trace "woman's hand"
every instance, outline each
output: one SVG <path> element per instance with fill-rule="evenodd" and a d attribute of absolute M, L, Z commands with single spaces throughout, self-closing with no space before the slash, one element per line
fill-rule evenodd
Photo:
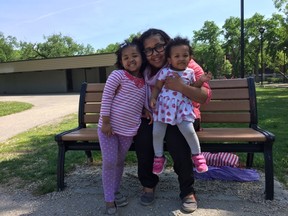
<path fill-rule="evenodd" d="M 174 73 L 173 72 L 173 76 L 168 76 L 166 79 L 164 84 L 167 89 L 168 89 L 182 93 L 183 92 L 183 88 L 185 85 L 185 84 L 179 75 L 180 74 Z"/>
<path fill-rule="evenodd" d="M 149 125 L 153 123 L 153 116 L 151 112 L 145 108 L 144 110 L 145 116 L 149 121 L 150 118 L 149 124 L 148 122 Z"/>
<path fill-rule="evenodd" d="M 168 89 L 179 92 L 186 96 L 187 97 L 191 100 L 198 103 L 205 103 L 207 100 L 208 92 L 207 88 L 202 86 L 201 88 L 194 87 L 192 86 L 186 85 L 179 75 L 176 72 L 175 74 L 174 72 L 173 77 L 167 77 L 165 81 L 165 87 Z"/>

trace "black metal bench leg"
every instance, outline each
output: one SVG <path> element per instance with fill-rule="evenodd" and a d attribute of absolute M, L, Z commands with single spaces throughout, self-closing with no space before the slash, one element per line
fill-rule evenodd
<path fill-rule="evenodd" d="M 93 163 L 93 159 L 92 152 L 91 150 L 86 150 L 85 153 L 87 157 L 87 162 L 88 164 Z"/>
<path fill-rule="evenodd" d="M 65 186 L 64 181 L 64 172 L 65 156 L 65 151 L 66 151 L 63 143 L 58 143 L 58 156 L 57 173 L 57 187 L 58 191 L 59 191 L 63 190 Z"/>
<path fill-rule="evenodd" d="M 255 153 L 247 153 L 246 168 L 251 168 L 253 166 L 254 154 Z"/>
<path fill-rule="evenodd" d="M 266 200 L 273 200 L 274 198 L 274 181 L 273 164 L 272 145 L 272 143 L 266 143 L 264 149 L 265 168 L 265 186 Z"/>

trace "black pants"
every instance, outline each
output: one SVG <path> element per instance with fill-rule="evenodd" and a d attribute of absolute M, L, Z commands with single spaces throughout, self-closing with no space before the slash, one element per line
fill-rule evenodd
<path fill-rule="evenodd" d="M 189 147 L 185 139 L 179 130 L 177 126 L 168 125 L 165 137 L 166 146 L 173 160 L 173 167 L 175 172 L 178 176 L 179 185 L 180 189 L 180 198 L 182 199 L 186 196 L 190 194 L 195 192 L 193 187 L 194 181 L 193 169 L 191 157 L 191 152 Z M 154 156 L 153 142 L 152 135 L 153 125 L 148 125 L 148 120 L 142 117 L 142 122 L 139 128 L 137 135 L 134 137 L 136 154 L 137 154 L 138 164 L 138 177 L 143 187 L 152 188 L 156 186 L 159 181 L 159 177 L 152 173 Z M 194 126 L 196 131 L 199 130 L 199 120 L 196 120 Z"/>

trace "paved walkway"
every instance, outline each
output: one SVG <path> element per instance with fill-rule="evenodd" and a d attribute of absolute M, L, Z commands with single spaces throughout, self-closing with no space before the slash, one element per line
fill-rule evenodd
<path fill-rule="evenodd" d="M 6 116 L 0 117 L 0 143 L 20 133 L 28 130 L 34 127 L 50 123 L 61 120 L 61 118 L 72 113 L 76 113 L 78 109 L 79 94 L 46 94 L 44 95 L 32 95 L 10 96 L 0 96 L 0 101 L 10 101 L 27 102 L 33 104 L 34 106 L 33 108 L 25 111 Z"/>

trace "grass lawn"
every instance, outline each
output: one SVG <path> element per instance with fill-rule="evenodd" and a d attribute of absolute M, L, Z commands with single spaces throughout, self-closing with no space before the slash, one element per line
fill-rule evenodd
<path fill-rule="evenodd" d="M 47 125 L 35 128 L 18 135 L 7 141 L 0 144 L 0 184 L 14 184 L 20 187 L 30 184 L 35 185 L 34 194 L 42 194 L 56 190 L 56 174 L 57 154 L 58 152 L 57 145 L 53 138 L 55 134 L 77 126 L 77 114 L 67 116 L 60 124 Z M 258 112 L 259 120 L 259 126 L 275 134 L 276 138 L 275 144 L 273 149 L 274 165 L 274 169 L 275 177 L 288 188 L 288 159 L 287 155 L 288 151 L 287 131 L 288 113 L 288 88 L 263 88 L 257 87 Z M 86 163 L 85 153 L 81 151 L 67 151 L 65 166 L 66 172 L 73 170 L 77 165 Z M 261 170 L 265 169 L 264 168 L 263 154 L 255 154 L 254 168 Z M 127 158 L 127 163 L 136 163 L 135 152 L 130 152 Z M 100 152 L 93 152 L 95 162 L 101 162 L 101 156 Z"/>
<path fill-rule="evenodd" d="M 0 101 L 0 117 L 3 116 L 8 115 L 19 112 L 32 108 L 33 106 L 32 104 L 23 102 L 7 101 Z"/>

